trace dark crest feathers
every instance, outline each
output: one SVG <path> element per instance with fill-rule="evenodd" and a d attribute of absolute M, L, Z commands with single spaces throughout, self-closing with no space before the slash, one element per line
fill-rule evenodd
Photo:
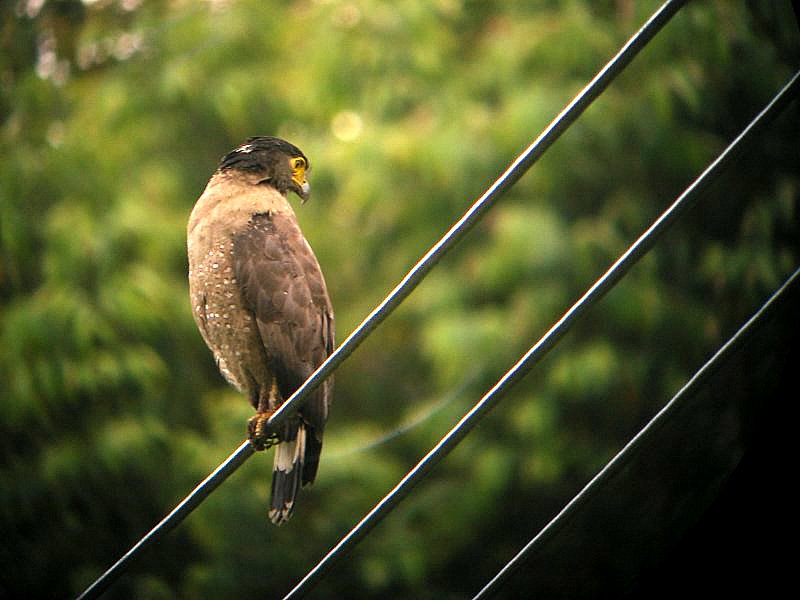
<path fill-rule="evenodd" d="M 293 157 L 303 157 L 308 164 L 308 160 L 299 148 L 280 138 L 269 136 L 249 137 L 245 142 L 224 156 L 220 162 L 218 169 L 220 171 L 233 168 L 242 170 L 257 171 L 265 168 L 275 159 L 274 154 L 279 153 Z"/>

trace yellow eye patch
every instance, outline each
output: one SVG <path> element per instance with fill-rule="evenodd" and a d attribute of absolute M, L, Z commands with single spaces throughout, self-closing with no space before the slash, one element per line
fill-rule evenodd
<path fill-rule="evenodd" d="M 307 161 L 302 157 L 295 157 L 290 159 L 290 165 L 292 169 L 292 178 L 298 185 L 302 186 L 306 181 L 305 172 L 307 168 Z"/>
<path fill-rule="evenodd" d="M 295 190 L 300 197 L 303 203 L 308 199 L 310 188 L 306 178 L 306 171 L 308 168 L 308 162 L 303 156 L 297 156 L 290 158 L 289 163 L 292 170 L 292 180 L 297 187 Z"/>
<path fill-rule="evenodd" d="M 303 173 L 307 168 L 307 164 L 306 160 L 302 157 L 293 157 L 290 162 L 293 172 L 298 172 Z"/>

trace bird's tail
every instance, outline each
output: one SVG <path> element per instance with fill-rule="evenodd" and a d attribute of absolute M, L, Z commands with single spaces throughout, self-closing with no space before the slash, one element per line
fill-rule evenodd
<path fill-rule="evenodd" d="M 306 426 L 301 420 L 294 439 L 288 439 L 279 443 L 276 447 L 275 452 L 269 517 L 273 523 L 279 525 L 287 521 L 293 512 L 296 497 L 301 486 L 305 462 L 307 436 Z"/>

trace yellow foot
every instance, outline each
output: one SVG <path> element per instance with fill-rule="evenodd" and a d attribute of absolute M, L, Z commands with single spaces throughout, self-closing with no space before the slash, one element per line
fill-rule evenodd
<path fill-rule="evenodd" d="M 268 432 L 266 426 L 269 419 L 272 415 L 273 411 L 268 412 L 259 412 L 248 420 L 248 438 L 251 444 L 256 451 L 261 451 L 270 447 L 278 442 L 277 434 L 273 432 Z"/>

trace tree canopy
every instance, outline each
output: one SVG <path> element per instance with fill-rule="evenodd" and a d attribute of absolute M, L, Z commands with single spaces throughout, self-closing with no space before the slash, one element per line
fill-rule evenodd
<path fill-rule="evenodd" d="M 261 1 L 13 0 L 0 5 L 0 397 L 0 591 L 10 596 L 61 597 L 81 592 L 242 441 L 251 409 L 221 378 L 191 319 L 186 280 L 185 225 L 192 206 L 222 155 L 251 135 L 279 135 L 298 145 L 310 159 L 313 196 L 297 215 L 327 277 L 342 340 L 483 190 L 585 84 L 657 7 L 657 2 L 338 0 Z M 292 522 L 277 529 L 266 518 L 271 459 L 255 456 L 113 588 L 109 597 L 271 597 L 287 591 L 433 444 L 764 106 L 798 62 L 797 25 L 789 3 L 718 2 L 690 3 L 608 90 L 336 374 L 334 403 L 317 483 L 302 493 Z M 471 595 L 609 459 L 800 262 L 797 107 L 789 108 L 703 199 L 449 458 L 322 585 L 321 596 L 445 598 Z M 422 416 L 421 424 L 376 446 L 373 442 Z"/>

